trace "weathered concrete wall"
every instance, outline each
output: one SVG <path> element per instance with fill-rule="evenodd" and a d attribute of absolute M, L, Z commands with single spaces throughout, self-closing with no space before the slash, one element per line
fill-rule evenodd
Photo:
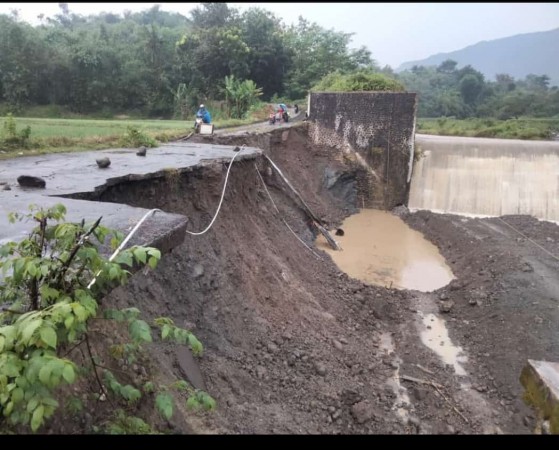
<path fill-rule="evenodd" d="M 559 154 L 559 142 L 449 136 L 416 135 L 416 147 L 424 156 L 415 163 L 413 180 L 410 187 L 409 208 L 454 214 L 471 214 L 485 216 L 499 216 L 511 214 L 527 214 L 540 219 L 559 222 Z"/>
<path fill-rule="evenodd" d="M 415 121 L 417 105 L 417 95 L 412 93 L 372 92 L 353 92 L 351 93 L 311 93 L 310 97 L 309 134 L 314 144 L 335 147 L 340 150 L 340 157 L 351 164 L 365 168 L 358 182 L 358 206 L 389 209 L 401 204 L 407 204 L 414 150 Z"/>

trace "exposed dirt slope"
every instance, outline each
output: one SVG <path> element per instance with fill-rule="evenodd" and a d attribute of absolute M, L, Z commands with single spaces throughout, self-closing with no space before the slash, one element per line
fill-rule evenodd
<path fill-rule="evenodd" d="M 487 260 L 486 250 L 495 255 L 508 253 L 511 242 L 495 240 L 495 247 L 473 246 L 455 223 L 461 219 L 427 213 L 414 214 L 407 219 L 412 226 L 425 232 L 432 241 L 444 244 L 443 254 L 455 262 L 452 266 L 459 283 L 446 290 L 457 304 L 450 314 L 451 339 L 458 337 L 470 356 L 467 384 L 420 342 L 417 324 L 421 313 L 435 311 L 438 293 L 426 294 L 365 285 L 342 274 L 324 252 L 320 260 L 294 238 L 278 218 L 257 177 L 253 162 L 235 163 L 222 211 L 212 230 L 200 237 L 186 236 L 184 244 L 163 259 L 157 271 L 133 278 L 128 288 L 115 291 L 110 298 L 121 304 L 136 304 L 153 315 L 171 315 L 177 323 L 190 326 L 205 344 L 206 352 L 200 363 L 207 390 L 220 403 L 217 411 L 201 420 L 187 415 L 186 420 L 196 431 L 229 433 L 458 433 L 530 432 L 529 411 L 516 399 L 519 393 L 518 370 L 525 357 L 540 357 L 519 348 L 520 334 L 499 337 L 499 329 L 480 328 L 484 309 L 468 305 L 469 288 L 481 293 L 478 277 L 481 266 L 491 278 L 488 266 L 474 262 Z M 207 225 L 218 203 L 225 168 L 220 164 L 171 179 L 131 183 L 107 190 L 102 199 L 186 214 L 191 220 L 189 230 L 198 231 Z M 331 166 L 328 149 L 315 149 L 307 143 L 304 128 L 291 130 L 288 137 L 251 136 L 231 138 L 218 143 L 236 143 L 260 141 L 319 217 L 334 224 L 355 209 L 334 197 L 321 186 L 325 168 Z M 278 177 L 270 174 L 262 160 L 257 162 L 284 217 L 309 245 L 313 238 L 306 219 Z M 167 349 L 154 355 L 162 371 L 180 373 L 176 354 Z M 504 283 L 517 262 L 511 253 L 508 265 L 493 264 L 496 276 L 490 283 Z M 513 367 L 496 369 L 501 353 L 518 349 Z M 488 308 L 493 314 L 510 321 L 511 309 Z M 402 375 L 439 384 L 400 381 Z M 175 423 L 178 432 L 191 430 L 181 421 Z M 559 240 L 558 228 L 549 228 L 551 238 Z M 502 331 L 520 329 L 508 323 Z M 486 388 L 492 376 L 496 387 Z M 470 325 L 457 323 L 467 317 Z"/>

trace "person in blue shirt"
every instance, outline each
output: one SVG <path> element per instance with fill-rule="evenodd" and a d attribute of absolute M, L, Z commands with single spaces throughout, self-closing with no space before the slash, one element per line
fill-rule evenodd
<path fill-rule="evenodd" d="M 202 103 L 199 109 L 196 114 L 196 118 L 202 118 L 203 123 L 210 124 L 211 122 L 211 116 L 209 112 Z"/>

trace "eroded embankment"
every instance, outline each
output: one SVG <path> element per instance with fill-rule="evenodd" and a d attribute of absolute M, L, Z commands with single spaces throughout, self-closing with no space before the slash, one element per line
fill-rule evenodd
<path fill-rule="evenodd" d="M 398 312 L 402 294 L 349 281 L 326 257 L 319 260 L 295 238 L 275 215 L 251 161 L 242 161 L 234 166 L 219 218 L 208 233 L 200 237 L 186 235 L 184 244 L 163 258 L 159 268 L 145 277 L 134 277 L 127 288 L 115 291 L 111 297 L 118 302 L 139 304 L 147 313 L 169 315 L 178 323 L 192 328 L 206 346 L 206 353 L 200 362 L 207 389 L 221 405 L 203 426 L 205 431 L 253 433 L 311 433 L 359 430 L 363 432 L 405 432 L 405 427 L 389 412 L 394 404 L 390 396 L 377 397 L 387 373 L 394 370 L 381 362 L 379 316 L 388 322 L 399 320 Z M 108 189 L 99 199 L 160 208 L 189 216 L 189 230 L 198 231 L 208 223 L 218 202 L 224 174 L 223 164 L 218 164 L 172 178 L 129 183 Z M 257 161 L 278 206 L 294 230 L 311 246 L 314 239 L 304 216 L 292 199 L 281 192 L 281 180 L 269 176 L 261 161 Z M 333 198 L 319 196 L 321 179 L 306 175 L 307 185 L 294 176 L 302 194 L 319 216 L 337 220 L 343 213 Z M 301 154 L 297 164 L 314 163 L 319 171 L 329 163 L 328 158 Z M 171 371 L 177 355 L 163 352 L 155 355 L 163 370 Z M 361 405 L 368 418 L 359 426 L 351 416 L 351 407 L 364 400 L 368 402 Z M 272 155 L 280 166 L 285 155 Z"/>
<path fill-rule="evenodd" d="M 284 218 L 306 243 L 312 246 L 314 238 L 306 218 L 280 180 L 266 166 L 263 158 L 234 163 L 220 216 L 211 229 L 204 236 L 186 236 L 183 244 L 164 257 L 156 270 L 133 276 L 129 285 L 114 291 L 107 300 L 121 306 L 135 305 L 152 316 L 168 315 L 178 324 L 192 329 L 205 345 L 205 354 L 199 363 L 206 390 L 219 401 L 217 411 L 200 419 L 190 413 L 173 420 L 178 432 L 261 433 L 472 433 L 490 431 L 493 420 L 488 411 L 482 411 L 461 389 L 453 369 L 421 343 L 417 329 L 419 293 L 366 285 L 343 274 L 324 252 L 318 259 L 291 234 L 275 213 L 255 170 L 256 162 Z M 281 134 L 235 138 L 238 142 L 219 142 L 256 145 L 255 140 L 269 140 L 260 144 L 291 180 L 314 212 L 328 223 L 335 224 L 356 209 L 351 201 L 353 171 L 332 159 L 331 149 L 310 146 L 304 127 Z M 219 163 L 172 176 L 111 186 L 101 194 L 99 200 L 117 202 L 183 214 L 189 218 L 188 230 L 199 231 L 209 223 L 218 203 L 225 172 L 224 164 Z M 150 353 L 160 374 L 190 377 L 194 374 L 180 374 L 184 363 L 172 347 L 161 347 Z M 400 381 L 402 376 L 438 382 L 436 390 L 432 385 Z M 333 172 L 343 189 L 326 190 Z"/>

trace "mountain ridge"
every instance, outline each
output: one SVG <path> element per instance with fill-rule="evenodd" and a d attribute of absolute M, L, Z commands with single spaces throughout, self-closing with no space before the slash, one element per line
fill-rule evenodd
<path fill-rule="evenodd" d="M 559 28 L 546 31 L 527 33 L 491 40 L 484 40 L 455 51 L 438 53 L 420 60 L 409 61 L 401 64 L 395 71 L 400 72 L 411 68 L 415 65 L 431 66 L 438 65 L 445 60 L 450 59 L 457 61 L 459 67 L 470 65 L 475 69 L 483 73 L 487 79 L 493 81 L 497 73 L 506 73 L 517 79 L 521 79 L 530 74 L 550 76 L 550 86 L 559 86 Z"/>

